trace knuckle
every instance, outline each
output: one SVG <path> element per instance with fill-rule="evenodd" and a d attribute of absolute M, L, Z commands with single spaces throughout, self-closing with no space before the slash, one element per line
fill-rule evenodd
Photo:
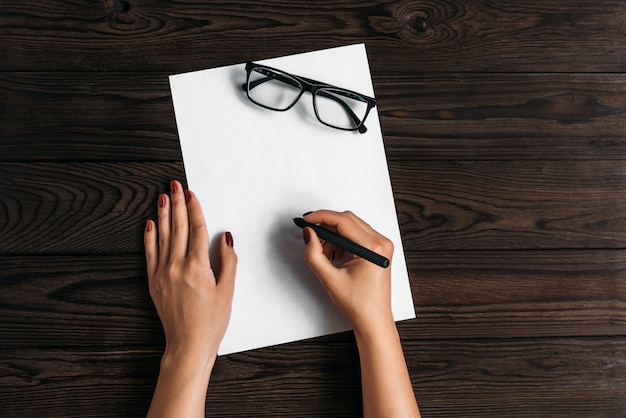
<path fill-rule="evenodd" d="M 392 241 L 388 240 L 387 241 L 385 247 L 385 251 L 389 254 L 393 254 L 394 250 L 394 245 Z"/>
<path fill-rule="evenodd" d="M 171 193 L 170 196 L 170 198 L 172 202 L 172 204 L 176 204 L 185 203 L 184 194 L 182 193 Z"/>
<path fill-rule="evenodd" d="M 206 229 L 205 225 L 200 223 L 193 223 L 189 225 L 190 234 L 191 233 L 196 234 L 205 233 Z"/>
<path fill-rule="evenodd" d="M 172 231 L 175 232 L 181 232 L 185 230 L 188 226 L 186 220 L 179 217 L 177 217 L 172 220 Z"/>
<path fill-rule="evenodd" d="M 159 287 L 156 283 L 155 285 L 149 287 L 149 294 L 152 300 L 154 300 L 158 298 L 159 297 L 161 293 L 160 286 Z"/>
<path fill-rule="evenodd" d="M 181 270 L 178 264 L 176 263 L 171 263 L 167 265 L 165 272 L 165 276 L 170 280 L 176 280 L 181 276 L 180 272 Z"/>
<path fill-rule="evenodd" d="M 194 280 L 198 280 L 203 281 L 207 278 L 215 277 L 215 271 L 214 271 L 210 261 L 208 255 L 200 257 L 191 257 L 186 261 L 185 266 L 185 276 Z"/>
<path fill-rule="evenodd" d="M 305 261 L 310 265 L 315 263 L 317 259 L 317 255 L 312 251 L 305 251 L 304 256 Z"/>
<path fill-rule="evenodd" d="M 189 260 L 186 266 L 186 269 L 191 277 L 196 277 L 204 273 L 205 272 L 207 267 L 204 262 L 194 258 L 194 259 Z"/>
<path fill-rule="evenodd" d="M 373 251 L 381 253 L 387 255 L 393 254 L 394 250 L 394 246 L 393 242 L 389 239 L 385 237 L 380 237 L 376 242 L 372 244 L 372 249 Z"/>

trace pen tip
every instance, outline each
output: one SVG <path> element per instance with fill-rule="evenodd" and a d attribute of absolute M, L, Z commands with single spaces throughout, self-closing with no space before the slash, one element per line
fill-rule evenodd
<path fill-rule="evenodd" d="M 304 221 L 303 218 L 295 217 L 297 218 L 292 218 L 295 224 L 299 227 L 304 228 L 306 226 Z"/>

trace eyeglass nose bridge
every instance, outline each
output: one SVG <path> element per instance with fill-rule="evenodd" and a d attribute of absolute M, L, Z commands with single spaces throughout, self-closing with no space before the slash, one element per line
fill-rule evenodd
<path fill-rule="evenodd" d="M 308 92 L 312 94 L 316 94 L 314 93 L 321 88 L 327 87 L 327 85 L 323 84 L 307 78 L 298 76 L 297 79 L 300 83 L 302 86 L 302 90 Z"/>

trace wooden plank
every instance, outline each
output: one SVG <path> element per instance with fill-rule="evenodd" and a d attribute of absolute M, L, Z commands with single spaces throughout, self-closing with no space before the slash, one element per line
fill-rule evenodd
<path fill-rule="evenodd" d="M 626 3 L 618 0 L 511 1 L 497 0 L 308 2 L 177 2 L 133 0 L 64 3 L 52 0 L 3 0 L 0 12 L 0 327 L 0 415 L 5 416 L 144 416 L 156 379 L 164 338 L 147 291 L 141 238 L 145 219 L 154 216 L 156 197 L 172 178 L 185 179 L 166 75 L 358 42 L 367 44 L 418 318 L 399 324 L 415 390 L 425 416 L 622 416 L 626 408 L 626 313 L 624 186 L 626 63 Z M 350 332 L 219 358 L 208 397 L 209 416 L 361 416 L 358 357 Z"/>
<path fill-rule="evenodd" d="M 399 323 L 403 336 L 409 339 L 498 338 L 564 336 L 613 336 L 626 334 L 626 251 L 573 251 L 411 252 L 407 256 L 417 319 Z M 132 256 L 20 257 L 0 257 L 0 348 L 33 347 L 86 347 L 163 346 L 163 333 L 148 293 L 143 255 Z"/>
<path fill-rule="evenodd" d="M 218 358 L 211 381 L 211 390 L 207 398 L 208 416 L 287 416 L 291 415 L 352 416 L 360 410 L 360 391 L 357 352 L 353 337 L 344 334 L 315 341 L 296 345 L 283 345 L 275 348 Z M 124 349 L 109 351 L 93 348 L 86 350 L 42 349 L 0 350 L 0 408 L 6 416 L 13 416 L 20 410 L 22 416 L 41 416 L 44 410 L 47 416 L 129 416 L 145 416 L 156 381 L 162 349 Z"/>
<path fill-rule="evenodd" d="M 1 71 L 128 71 L 159 71 L 178 72 L 227 64 L 359 42 L 367 42 L 375 72 L 388 71 L 411 73 L 422 71 L 554 71 L 558 72 L 605 71 L 626 71 L 626 47 L 622 41 L 626 36 L 626 5 L 620 0 L 599 0 L 592 2 L 580 0 L 517 2 L 502 0 L 484 0 L 468 2 L 463 0 L 414 2 L 406 0 L 371 2 L 350 1 L 340 3 L 319 1 L 263 2 L 244 1 L 224 3 L 181 1 L 174 6 L 164 1 L 125 1 L 80 3 L 67 7 L 52 0 L 4 1 L 0 19 L 0 43 L 3 47 L 0 63 Z"/>
<path fill-rule="evenodd" d="M 378 104 L 388 157 L 392 159 L 401 159 L 407 156 L 414 160 L 453 159 L 496 159 L 511 160 L 534 159 L 622 159 L 626 154 L 624 135 L 626 131 L 626 77 L 622 74 L 470 74 L 466 73 L 440 74 L 374 78 Z"/>
<path fill-rule="evenodd" d="M 408 252 L 407 258 L 417 319 L 399 324 L 404 336 L 414 339 L 544 337 L 549 336 L 593 336 L 626 335 L 626 254 L 623 250 L 569 251 L 478 251 Z"/>
<path fill-rule="evenodd" d="M 626 219 L 621 208 L 626 198 L 626 167 L 619 162 L 604 161 L 412 161 L 407 157 L 401 160 L 390 161 L 389 166 L 405 249 L 409 252 L 428 250 L 548 249 L 573 248 L 623 248 L 625 243 Z"/>
<path fill-rule="evenodd" d="M 69 253 L 82 254 L 105 253 L 138 253 L 143 251 L 143 231 L 146 219 L 156 216 L 156 200 L 159 193 L 169 191 L 169 179 L 185 179 L 182 163 L 9 163 L 0 165 L 0 176 L 3 180 L 3 190 L 0 207 L 0 219 L 5 219 L 0 228 L 0 234 L 3 238 L 0 244 L 0 253 L 53 253 L 58 254 Z"/>
<path fill-rule="evenodd" d="M 122 256 L 98 257 L 81 256 L 73 257 L 1 257 L 3 270 L 0 274 L 0 312 L 5 315 L 0 320 L 0 347 L 75 347 L 122 346 L 127 345 L 140 346 L 163 345 L 164 339 L 161 325 L 149 295 L 143 256 Z"/>
<path fill-rule="evenodd" d="M 404 160 L 389 160 L 389 165 L 403 239 L 408 252 L 427 250 L 500 249 L 621 248 L 626 247 L 626 223 L 621 207 L 626 198 L 626 167 L 618 161 L 412 161 L 408 154 Z M 142 237 L 145 220 L 154 216 L 157 194 L 168 190 L 168 179 L 185 177 L 181 163 L 1 163 L 0 170 L 3 186 L 0 209 L 0 219 L 5 219 L 0 226 L 0 254 L 48 253 L 65 254 L 143 253 Z"/>
<path fill-rule="evenodd" d="M 427 160 L 442 159 L 624 159 L 626 155 L 626 74 L 484 74 L 457 73 L 373 77 L 387 153 L 390 159 L 405 158 Z M 3 122 L 0 126 L 0 161 L 178 161 L 182 160 L 166 73 L 38 73 L 0 73 L 0 106 L 3 110 Z"/>
<path fill-rule="evenodd" d="M 120 73 L 113 74 L 65 73 L 38 72 L 34 73 L 0 73 L 0 113 L 4 122 L 0 125 L 0 160 L 7 161 L 47 160 L 52 161 L 137 161 L 141 160 L 180 161 L 181 157 L 167 75 Z"/>
<path fill-rule="evenodd" d="M 148 408 L 158 373 L 160 357 L 160 353 L 154 350 L 130 349 L 115 351 L 104 351 L 96 348 L 88 351 L 48 350 L 21 349 L 17 351 L 0 350 L 0 408 L 4 417 L 28 417 L 47 416 L 51 417 L 108 416 L 145 416 Z"/>
<path fill-rule="evenodd" d="M 612 417 L 621 416 L 626 408 L 626 346 L 622 336 L 611 339 L 606 338 L 505 340 L 470 341 L 456 340 L 428 341 L 415 345 L 410 341 L 404 341 L 405 354 L 423 416 L 504 417 Z"/>
<path fill-rule="evenodd" d="M 626 407 L 626 342 L 619 338 L 580 338 L 512 340 L 448 340 L 426 341 L 404 340 L 404 347 L 417 399 L 425 416 L 469 416 L 492 417 L 619 416 Z M 207 396 L 208 416 L 324 416 L 361 417 L 358 360 L 354 342 L 351 338 L 335 339 L 319 344 L 290 344 L 218 358 Z M 25 349 L 0 351 L 0 408 L 6 416 L 103 416 L 139 416 L 146 412 L 157 373 L 160 351 L 143 349 L 74 351 Z"/>

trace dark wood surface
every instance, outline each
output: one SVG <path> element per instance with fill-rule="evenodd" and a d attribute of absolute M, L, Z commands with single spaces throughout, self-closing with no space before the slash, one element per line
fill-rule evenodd
<path fill-rule="evenodd" d="M 0 417 L 143 416 L 148 408 L 163 347 L 163 333 L 147 292 L 142 240 L 144 220 L 154 215 L 156 196 L 167 188 L 169 178 L 185 179 L 167 77 L 171 74 L 359 42 L 367 46 L 417 314 L 417 319 L 398 324 L 422 416 L 487 417 L 626 417 L 626 214 L 626 3 L 617 0 L 513 1 L 238 1 L 234 2 L 121 0 L 117 1 L 1 0 L 0 17 Z M 358 358 L 352 333 L 340 334 L 218 358 L 207 399 L 207 416 L 361 416 Z"/>

